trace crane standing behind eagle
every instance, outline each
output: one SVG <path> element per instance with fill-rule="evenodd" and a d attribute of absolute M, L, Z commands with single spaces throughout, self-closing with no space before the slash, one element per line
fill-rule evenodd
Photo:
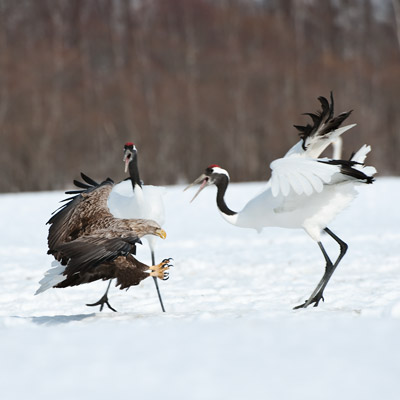
<path fill-rule="evenodd" d="M 140 262 L 134 257 L 136 244 L 141 243 L 142 236 L 151 234 L 165 239 L 166 233 L 155 221 L 142 219 L 126 219 L 116 218 L 112 215 L 107 206 L 107 200 L 115 183 L 109 178 L 99 184 L 82 173 L 82 177 L 86 183 L 75 182 L 82 190 L 71 191 L 65 193 L 76 195 L 65 200 L 67 202 L 49 219 L 48 253 L 54 256 L 52 267 L 40 282 L 36 295 L 52 287 L 59 288 L 74 286 L 99 280 L 108 280 L 116 278 L 116 285 L 123 289 L 139 284 L 143 280 L 150 276 L 164 280 L 168 279 L 168 271 L 171 259 L 165 259 L 158 265 L 148 266 Z M 105 303 L 111 309 L 115 311 L 110 305 L 107 298 L 103 298 L 101 310 Z"/>
<path fill-rule="evenodd" d="M 125 173 L 129 171 L 129 178 L 115 185 L 112 190 L 108 199 L 107 204 L 109 209 L 114 216 L 120 218 L 127 218 L 150 219 L 155 221 L 162 227 L 165 221 L 165 209 L 163 201 L 163 196 L 165 193 L 165 189 L 160 187 L 149 185 L 145 185 L 140 178 L 138 162 L 138 152 L 135 145 L 131 142 L 127 142 L 124 146 L 124 155 L 123 160 L 125 167 Z M 153 235 L 146 235 L 145 238 L 149 245 L 151 253 L 151 263 L 155 265 L 155 249 L 157 242 L 157 238 Z M 153 277 L 162 311 L 165 312 L 165 309 L 157 281 L 157 277 Z M 105 295 L 107 295 L 110 285 L 108 285 Z M 97 306 L 97 303 L 92 304 Z"/>

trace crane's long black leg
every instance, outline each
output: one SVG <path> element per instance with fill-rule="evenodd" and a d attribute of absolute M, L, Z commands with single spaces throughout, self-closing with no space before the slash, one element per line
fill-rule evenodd
<path fill-rule="evenodd" d="M 163 313 L 165 310 L 162 299 L 158 284 L 157 279 L 158 278 L 154 277 L 153 278 L 156 288 L 157 292 L 161 307 Z M 154 252 L 152 249 L 151 252 L 152 265 L 155 265 L 155 259 Z"/>
<path fill-rule="evenodd" d="M 333 265 L 321 242 L 317 242 L 323 254 L 326 261 L 326 267 L 325 272 L 322 278 L 308 300 L 304 304 L 294 307 L 294 309 L 305 308 L 311 304 L 311 303 L 315 303 L 313 307 L 317 307 L 321 299 L 324 301 L 323 292 L 327 285 L 336 268 L 345 254 L 348 248 L 348 245 L 327 228 L 324 228 L 325 232 L 329 234 L 340 246 L 340 253 L 337 259 Z"/>
<path fill-rule="evenodd" d="M 323 299 L 322 293 L 320 291 L 323 286 L 326 285 L 329 273 L 331 277 L 331 272 L 333 268 L 333 265 L 328 255 L 321 242 L 317 242 L 324 256 L 326 263 L 325 272 L 323 276 L 311 295 L 309 299 L 304 303 L 295 307 L 294 308 L 294 309 L 305 308 L 313 302 L 315 302 L 315 306 L 317 306 L 320 300 Z M 316 297 L 319 292 L 320 296 L 318 299 Z"/>
<path fill-rule="evenodd" d="M 322 296 L 323 291 L 327 285 L 336 268 L 346 253 L 348 248 L 348 245 L 332 232 L 329 228 L 324 228 L 325 232 L 327 233 L 339 244 L 340 248 L 340 253 L 332 269 L 327 277 L 326 281 L 325 282 L 320 289 L 321 294 Z"/>
<path fill-rule="evenodd" d="M 111 278 L 110 280 L 105 293 L 97 302 L 89 304 L 85 304 L 88 306 L 95 306 L 100 305 L 100 313 L 103 309 L 105 303 L 108 307 L 110 309 L 115 312 L 117 312 L 117 310 L 112 307 L 109 303 L 108 298 L 108 291 L 109 291 L 112 280 Z"/>

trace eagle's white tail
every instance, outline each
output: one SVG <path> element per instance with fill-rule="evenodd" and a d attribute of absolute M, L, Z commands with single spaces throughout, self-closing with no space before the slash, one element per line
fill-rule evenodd
<path fill-rule="evenodd" d="M 40 286 L 36 292 L 35 295 L 39 294 L 55 286 L 59 283 L 66 279 L 66 276 L 62 275 L 66 267 L 60 264 L 58 261 L 54 260 L 51 265 L 53 267 L 47 271 L 44 276 L 39 282 Z"/>

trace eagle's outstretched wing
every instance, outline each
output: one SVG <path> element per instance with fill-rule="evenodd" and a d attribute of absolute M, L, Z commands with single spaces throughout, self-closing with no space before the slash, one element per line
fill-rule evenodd
<path fill-rule="evenodd" d="M 82 173 L 82 177 L 87 184 L 76 181 L 73 182 L 83 190 L 66 191 L 66 194 L 73 194 L 75 195 L 62 201 L 66 202 L 57 210 L 54 213 L 47 223 L 51 225 L 49 229 L 48 240 L 48 254 L 52 254 L 58 260 L 62 259 L 57 250 L 60 245 L 74 240 L 81 236 L 87 227 L 95 221 L 106 216 L 113 217 L 107 206 L 107 200 L 114 184 L 112 180 L 108 178 L 100 184 L 91 179 Z"/>

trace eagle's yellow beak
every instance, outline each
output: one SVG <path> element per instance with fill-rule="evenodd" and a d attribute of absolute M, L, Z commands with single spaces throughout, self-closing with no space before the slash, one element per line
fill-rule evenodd
<path fill-rule="evenodd" d="M 167 235 L 165 231 L 162 229 L 157 229 L 156 234 L 158 236 L 162 238 L 163 239 L 165 239 Z"/>

